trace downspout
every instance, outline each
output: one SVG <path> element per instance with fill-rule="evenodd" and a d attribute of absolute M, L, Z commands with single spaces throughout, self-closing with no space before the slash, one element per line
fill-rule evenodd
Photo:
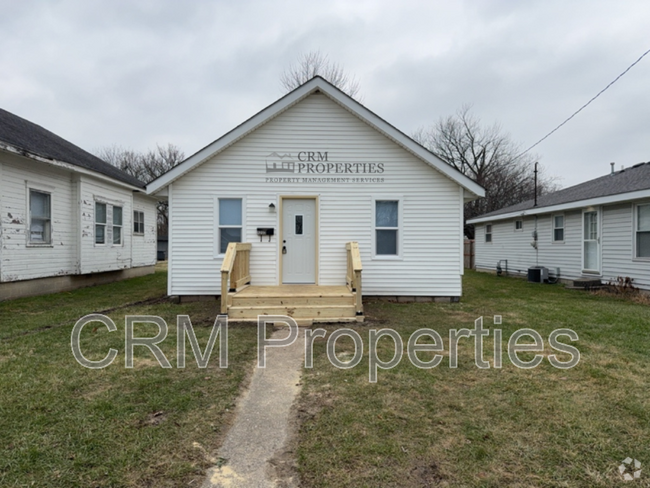
<path fill-rule="evenodd" d="M 535 248 L 536 258 L 536 266 L 540 265 L 539 264 L 539 260 L 538 259 L 539 255 L 538 234 L 537 228 L 538 224 L 538 217 L 536 214 L 535 217 L 534 238 L 535 245 L 534 248 Z"/>

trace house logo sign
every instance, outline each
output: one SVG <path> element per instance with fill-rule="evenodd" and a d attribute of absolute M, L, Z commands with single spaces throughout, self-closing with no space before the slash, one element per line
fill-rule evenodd
<path fill-rule="evenodd" d="M 367 163 L 335 162 L 331 161 L 329 152 L 313 151 L 299 151 L 294 158 L 291 153 L 283 153 L 273 152 L 265 157 L 265 166 L 267 174 L 273 174 L 277 176 L 283 176 L 300 174 L 307 175 L 376 175 L 384 173 L 384 163 Z"/>

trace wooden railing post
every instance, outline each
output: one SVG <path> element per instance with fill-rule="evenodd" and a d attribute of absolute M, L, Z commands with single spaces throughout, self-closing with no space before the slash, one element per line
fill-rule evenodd
<path fill-rule="evenodd" d="M 362 290 L 362 266 L 358 242 L 348 242 L 346 245 L 347 263 L 346 282 L 348 287 L 355 295 L 355 307 L 357 315 L 363 315 Z"/>
<path fill-rule="evenodd" d="M 227 314 L 229 303 L 229 293 L 237 291 L 241 286 L 250 284 L 251 280 L 250 271 L 250 251 L 252 247 L 250 243 L 229 243 L 228 247 L 224 256 L 221 269 L 221 314 Z"/>

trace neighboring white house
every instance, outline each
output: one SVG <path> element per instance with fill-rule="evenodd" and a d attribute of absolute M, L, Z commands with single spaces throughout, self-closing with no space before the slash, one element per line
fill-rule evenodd
<path fill-rule="evenodd" d="M 0 300 L 10 298 L 65 290 L 152 272 L 156 261 L 156 200 L 146 194 L 142 182 L 39 126 L 6 111 L 0 109 Z"/>
<path fill-rule="evenodd" d="M 475 260 L 477 269 L 496 270 L 498 260 L 507 260 L 508 272 L 524 274 L 529 267 L 540 266 L 548 268 L 553 275 L 559 267 L 561 280 L 596 279 L 605 282 L 615 281 L 619 277 L 633 278 L 633 285 L 650 291 L 650 163 L 642 163 L 581 184 L 538 197 L 537 207 L 532 200 L 477 217 L 467 222 L 475 225 Z"/>
<path fill-rule="evenodd" d="M 310 284 L 332 286 L 346 284 L 346 242 L 358 241 L 363 269 L 363 294 L 367 296 L 418 297 L 444 297 L 455 301 L 462 293 L 463 255 L 463 204 L 484 195 L 485 190 L 319 76 L 315 77 L 232 130 L 147 186 L 149 193 L 169 200 L 169 295 L 221 295 L 220 268 L 229 242 L 251 242 L 250 267 L 251 285 Z"/>

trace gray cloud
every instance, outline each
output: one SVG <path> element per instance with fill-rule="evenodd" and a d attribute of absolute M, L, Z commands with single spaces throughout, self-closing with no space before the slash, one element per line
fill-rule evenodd
<path fill-rule="evenodd" d="M 455 112 L 465 102 L 488 124 L 497 121 L 524 147 L 532 144 L 571 114 L 649 48 L 646 35 L 650 12 L 643 1 L 558 1 L 517 2 L 504 0 L 452 2 L 345 2 L 191 1 L 24 1 L 1 0 L 0 34 L 3 48 L 0 52 L 0 106 L 42 125 L 90 151 L 111 143 L 142 150 L 159 143 L 175 142 L 190 155 L 281 96 L 279 74 L 301 53 L 318 48 L 359 78 L 364 104 L 407 133 Z M 606 173 L 610 160 L 627 165 L 650 159 L 645 141 L 650 115 L 650 101 L 646 95 L 650 69 L 650 55 L 575 119 L 535 149 L 549 173 L 559 176 L 566 186 Z"/>

